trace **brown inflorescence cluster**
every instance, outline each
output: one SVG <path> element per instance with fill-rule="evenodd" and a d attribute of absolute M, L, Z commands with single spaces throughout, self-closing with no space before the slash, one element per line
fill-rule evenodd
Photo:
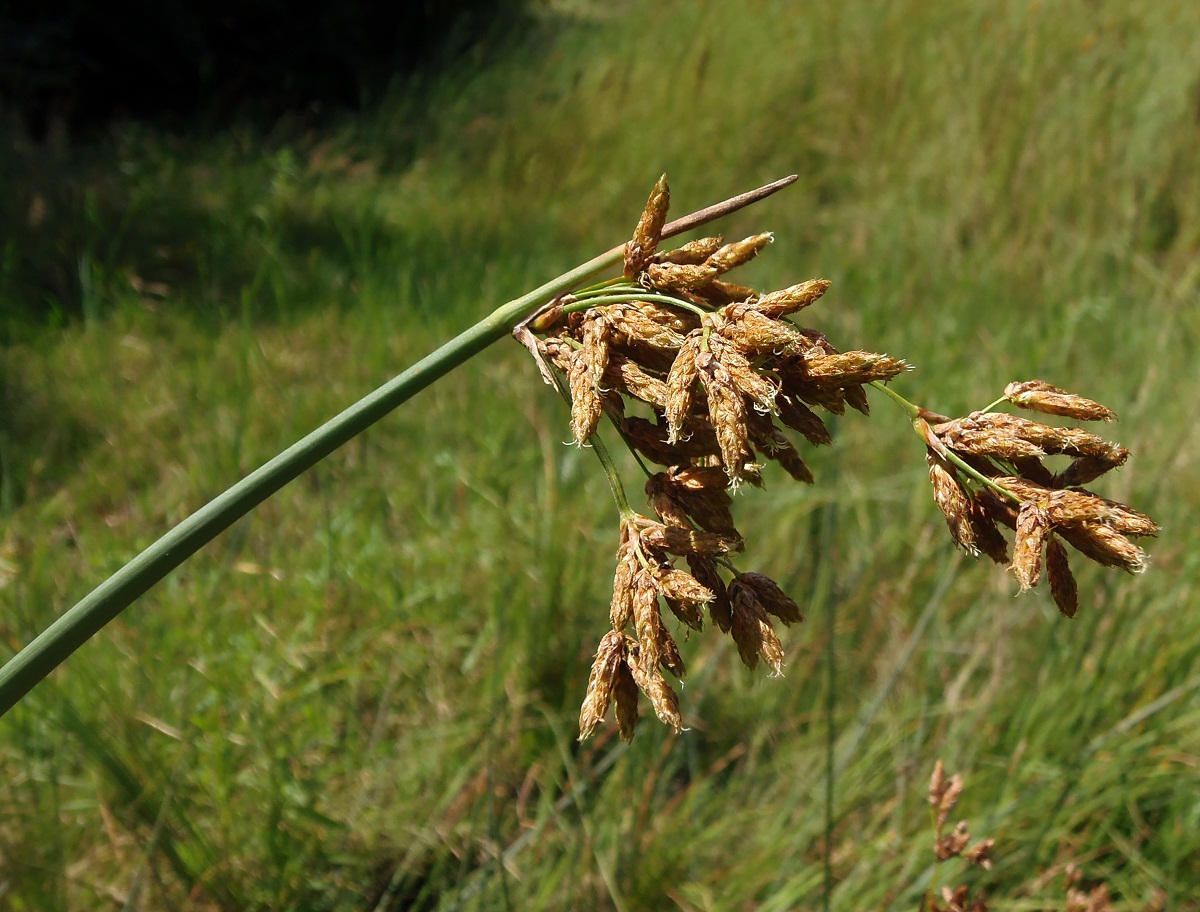
<path fill-rule="evenodd" d="M 953 420 L 926 412 L 916 423 L 927 444 L 927 460 L 934 496 L 956 543 L 973 555 L 984 554 L 999 563 L 1007 563 L 1022 591 L 1035 587 L 1045 575 L 1055 603 L 1064 615 L 1074 617 L 1078 609 L 1078 592 L 1064 543 L 1100 565 L 1138 573 L 1147 567 L 1147 556 L 1132 538 L 1157 535 L 1158 526 L 1150 517 L 1128 506 L 1099 496 L 1081 487 L 1126 462 L 1130 451 L 1081 428 L 1049 426 L 1005 412 L 978 412 Z M 1032 411 L 1086 421 L 1112 421 L 1116 416 L 1109 408 L 1040 380 L 1008 384 L 1003 400 Z M 1043 460 L 1050 456 L 1069 457 L 1069 462 L 1059 472 L 1052 471 Z M 1007 542 L 999 526 L 1015 531 L 1011 560 Z"/>
<path fill-rule="evenodd" d="M 604 449 L 597 446 L 622 514 L 609 631 L 599 644 L 580 716 L 580 738 L 592 735 L 613 706 L 621 737 L 632 739 L 641 691 L 662 721 L 678 732 L 684 728 L 676 694 L 663 672 L 680 680 L 686 671 L 678 646 L 663 620 L 663 605 L 688 630 L 701 630 L 707 619 L 733 638 L 743 663 L 753 670 L 761 661 L 779 675 L 785 656 L 775 626 L 803 620 L 798 606 L 771 578 L 736 568 L 730 558 L 744 546 L 731 514 L 731 492 L 744 482 L 761 486 L 763 462 L 772 460 L 796 481 L 814 482 L 797 443 L 828 445 L 831 437 L 820 413 L 869 412 L 865 386 L 881 386 L 909 368 L 903 360 L 870 351 L 840 351 L 819 331 L 799 325 L 795 316 L 821 298 L 831 283 L 818 278 L 765 294 L 727 280 L 728 273 L 756 257 L 773 239 L 766 233 L 727 243 L 720 237 L 704 237 L 668 251 L 659 249 L 670 200 L 665 175 L 656 185 L 625 251 L 623 276 L 557 299 L 513 332 L 535 357 L 545 379 L 571 400 L 571 437 L 584 446 L 605 415 L 641 462 L 657 464 L 644 488 L 653 517 L 631 509 Z M 919 409 L 885 388 L 908 409 L 927 444 L 930 479 L 955 541 L 970 552 L 1008 563 L 1008 545 L 998 525 L 1016 530 L 1012 568 L 1023 590 L 1037 584 L 1044 564 L 1054 599 L 1065 614 L 1075 614 L 1078 596 L 1062 541 L 1102 564 L 1140 571 L 1146 558 L 1128 536 L 1153 535 L 1158 529 L 1147 516 L 1084 491 L 1081 486 L 1125 461 L 1129 452 L 1081 429 L 1052 427 L 1007 414 L 986 411 L 954 420 Z M 1114 415 L 1102 406 L 1039 381 L 1009 385 L 1005 398 L 1016 406 L 1082 420 L 1110 420 Z M 1055 453 L 1072 457 L 1067 468 L 1055 474 L 1040 460 Z"/>
<path fill-rule="evenodd" d="M 756 257 L 772 240 L 766 233 L 727 243 L 720 237 L 701 238 L 670 251 L 657 250 L 670 198 L 665 175 L 654 189 L 624 255 L 624 279 L 645 293 L 591 306 L 566 296 L 529 325 L 538 332 L 535 352 L 565 377 L 571 402 L 571 433 L 577 444 L 586 443 L 606 413 L 632 450 L 663 469 L 651 475 L 644 489 L 656 519 L 631 512 L 622 518 L 610 619 L 612 628 L 599 645 L 580 717 L 581 738 L 592 734 L 613 705 L 622 738 L 631 739 L 637 718 L 637 691 L 644 693 L 660 719 L 678 732 L 683 726 L 676 693 L 662 672 L 682 679 L 685 668 L 675 641 L 663 620 L 663 605 L 689 630 L 700 630 L 707 618 L 735 641 L 742 661 L 751 669 L 763 662 L 778 675 L 785 655 L 774 625 L 801 621 L 799 606 L 768 576 L 734 569 L 727 556 L 744 548 L 730 513 L 730 490 L 745 482 L 760 486 L 763 459 L 775 462 L 799 482 L 812 483 L 813 477 L 791 433 L 817 446 L 831 441 L 818 409 L 841 415 L 847 406 L 868 413 L 864 384 L 891 378 L 908 368 L 901 360 L 865 351 L 840 352 L 818 331 L 794 324 L 790 318 L 819 299 L 831 283 L 819 278 L 766 294 L 726 281 L 726 273 Z"/>

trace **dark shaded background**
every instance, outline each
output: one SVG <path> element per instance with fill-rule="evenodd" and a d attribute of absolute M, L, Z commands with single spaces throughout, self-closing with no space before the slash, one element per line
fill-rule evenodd
<path fill-rule="evenodd" d="M 35 0 L 9 0 L 0 5 L 0 97 L 32 138 L 39 139 L 56 120 L 77 136 L 95 130 L 115 116 L 164 122 L 171 126 L 218 125 L 231 117 L 268 118 L 300 109 L 328 106 L 357 106 L 377 95 L 392 79 L 425 67 L 444 64 L 484 37 L 503 14 L 519 11 L 520 0 L 466 0 L 312 3 L 265 0 L 207 2 L 194 0 L 125 0 L 46 3 Z"/>

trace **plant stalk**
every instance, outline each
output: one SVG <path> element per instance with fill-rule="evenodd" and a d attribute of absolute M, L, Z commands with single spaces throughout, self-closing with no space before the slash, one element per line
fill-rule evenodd
<path fill-rule="evenodd" d="M 0 669 L 0 716 L 10 709 L 37 684 L 110 621 L 185 560 L 268 497 L 438 379 L 511 332 L 512 328 L 556 297 L 623 261 L 623 247 L 619 245 L 501 307 L 267 462 L 164 534 L 60 617 Z M 663 227 L 662 238 L 683 233 L 771 195 L 798 179 L 793 175 L 692 213 Z"/>

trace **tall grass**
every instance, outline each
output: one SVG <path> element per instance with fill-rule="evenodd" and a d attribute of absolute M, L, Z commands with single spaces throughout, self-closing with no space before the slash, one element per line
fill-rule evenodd
<path fill-rule="evenodd" d="M 128 127 L 104 148 L 69 160 L 75 191 L 33 182 L 8 191 L 23 219 L 40 191 L 47 214 L 4 248 L 42 264 L 41 278 L 3 283 L 3 294 L 55 294 L 66 324 L 51 333 L 12 326 L 2 360 L 4 532 L 0 533 L 0 634 L 13 649 L 172 522 L 489 309 L 625 237 L 654 176 L 669 171 L 679 211 L 795 169 L 801 184 L 726 226 L 728 235 L 771 227 L 778 240 L 751 277 L 764 287 L 815 274 L 836 282 L 812 318 L 835 339 L 909 358 L 906 395 L 950 414 L 985 404 L 1012 378 L 1044 377 L 1115 407 L 1134 460 L 1101 492 L 1147 509 L 1166 527 L 1150 572 L 1136 580 L 1083 570 L 1081 617 L 1066 623 L 1041 594 L 1014 599 L 1011 580 L 952 551 L 926 489 L 919 447 L 886 402 L 837 424 L 834 447 L 810 454 L 818 485 L 802 492 L 777 484 L 739 496 L 739 523 L 767 571 L 810 609 L 782 681 L 742 672 L 730 650 L 703 636 L 684 646 L 692 676 L 681 697 L 692 730 L 676 739 L 647 724 L 628 749 L 608 734 L 578 746 L 573 723 L 593 645 L 606 623 L 614 510 L 589 455 L 565 446 L 567 415 L 515 346 L 478 359 L 286 489 L 144 599 L 1 723 L 0 903 L 15 908 L 809 909 L 821 903 L 830 864 L 832 909 L 915 908 L 931 874 L 925 784 L 938 756 L 968 778 L 961 813 L 998 842 L 998 865 L 976 879 L 1000 909 L 1061 908 L 1060 866 L 1071 860 L 1109 884 L 1120 908 L 1193 908 L 1200 875 L 1200 690 L 1193 517 L 1198 505 L 1196 398 L 1200 15 L 1187 3 L 1060 5 L 944 0 L 927 4 L 633 3 L 552 18 L 487 71 L 403 95 L 323 136 L 245 134 L 187 142 Z M 826 826 L 827 707 L 833 706 L 832 829 Z"/>

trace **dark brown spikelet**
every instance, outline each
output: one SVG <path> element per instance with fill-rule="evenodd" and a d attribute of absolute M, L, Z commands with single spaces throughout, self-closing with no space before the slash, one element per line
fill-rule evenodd
<path fill-rule="evenodd" d="M 693 265 L 702 263 L 720 248 L 724 242 L 722 236 L 703 238 L 691 241 L 671 251 L 660 251 L 653 256 L 652 262 L 662 264 Z"/>
<path fill-rule="evenodd" d="M 668 525 L 689 526 L 689 518 L 706 531 L 736 534 L 730 510 L 732 501 L 724 488 L 727 478 L 719 467 L 681 465 L 672 467 L 670 471 L 656 474 L 646 483 L 646 492 L 660 517 Z"/>
<path fill-rule="evenodd" d="M 622 740 L 632 742 L 638 717 L 638 687 L 624 655 L 618 668 L 613 690 L 613 697 L 615 704 L 615 714 Z M 628 651 L 628 640 L 626 646 Z"/>
<path fill-rule="evenodd" d="M 942 513 L 955 543 L 972 555 L 979 555 L 980 548 L 975 539 L 975 526 L 971 518 L 971 501 L 959 482 L 956 473 L 944 463 L 931 447 L 927 447 L 926 460 L 935 502 Z"/>
<path fill-rule="evenodd" d="M 714 594 L 714 598 L 709 604 L 709 616 L 722 632 L 728 633 L 732 622 L 732 611 L 725 583 L 718 570 L 716 562 L 710 557 L 702 555 L 687 555 L 686 561 L 694 577 Z"/>
<path fill-rule="evenodd" d="M 1014 382 L 1007 385 L 1004 392 L 1005 398 L 1019 407 L 1042 413 L 1056 415 L 1086 421 L 1110 421 L 1118 417 L 1112 410 L 1089 399 L 1069 393 L 1062 389 L 1040 380 L 1033 380 L 1022 382 Z"/>
<path fill-rule="evenodd" d="M 692 575 L 676 568 L 669 568 L 660 571 L 655 577 L 660 592 L 675 615 L 687 626 L 698 631 L 703 627 L 702 606 L 712 601 L 714 593 L 702 584 Z"/>
<path fill-rule="evenodd" d="M 700 532 L 687 528 L 665 525 L 644 519 L 640 532 L 642 541 L 651 548 L 682 556 L 694 554 L 714 556 L 742 550 L 743 542 L 741 536 L 735 533 L 727 534 L 708 532 Z"/>
<path fill-rule="evenodd" d="M 831 444 L 832 440 L 828 430 L 821 418 L 803 403 L 788 395 L 778 395 L 776 401 L 780 420 L 787 426 L 803 435 L 809 443 L 818 446 Z"/>
<path fill-rule="evenodd" d="M 803 621 L 803 616 L 798 606 L 778 585 L 775 581 L 765 575 L 753 572 L 744 572 L 735 577 L 741 584 L 751 589 L 767 613 L 774 616 L 787 625 Z"/>
<path fill-rule="evenodd" d="M 981 498 L 971 500 L 969 518 L 972 526 L 974 541 L 980 552 L 999 564 L 1007 564 L 1009 560 L 1007 541 L 997 527 L 997 521 L 988 505 L 989 502 Z"/>
<path fill-rule="evenodd" d="M 1036 586 L 1041 577 L 1042 565 L 1042 549 L 1050 528 L 1049 518 L 1045 510 L 1036 504 L 1027 502 L 1022 505 L 1018 514 L 1013 561 L 1010 568 L 1018 580 L 1022 592 Z"/>
<path fill-rule="evenodd" d="M 670 197 L 667 178 L 664 173 L 659 179 L 652 191 L 631 240 L 626 243 L 624 251 L 624 275 L 628 278 L 633 278 L 640 273 L 656 250 L 667 215 Z"/>
<path fill-rule="evenodd" d="M 685 463 L 690 460 L 717 456 L 720 451 L 715 434 L 707 423 L 694 420 L 685 421 L 677 441 L 670 442 L 667 427 L 633 415 L 622 422 L 622 434 L 643 456 L 660 465 L 669 466 Z"/>
<path fill-rule="evenodd" d="M 757 452 L 777 463 L 794 479 L 806 484 L 813 484 L 815 480 L 810 468 L 805 462 L 793 444 L 772 422 L 769 417 L 751 412 L 746 415 L 750 441 Z"/>
<path fill-rule="evenodd" d="M 1124 447 L 1114 445 L 1109 453 L 1095 456 L 1086 456 L 1077 458 L 1065 469 L 1054 477 L 1053 487 L 1068 487 L 1087 484 L 1111 470 L 1124 464 L 1130 455 L 1130 451 Z"/>
<path fill-rule="evenodd" d="M 1069 618 L 1074 618 L 1078 610 L 1078 593 L 1076 581 L 1070 567 L 1066 549 L 1054 536 L 1050 536 L 1046 546 L 1046 568 L 1050 591 L 1055 602 L 1061 613 Z"/>
<path fill-rule="evenodd" d="M 591 671 L 587 691 L 582 705 L 579 722 L 579 740 L 583 740 L 590 736 L 603 720 L 608 710 L 616 683 L 619 667 L 624 663 L 625 643 L 623 635 L 611 630 L 600 642 Z"/>
<path fill-rule="evenodd" d="M 763 295 L 751 305 L 760 313 L 776 318 L 791 314 L 811 305 L 825 293 L 832 283 L 824 279 L 814 279 Z"/>
<path fill-rule="evenodd" d="M 763 606 L 752 588 L 735 579 L 727 586 L 732 609 L 731 633 L 738 647 L 740 657 L 748 669 L 756 668 L 760 657 L 769 664 L 777 675 L 782 673 L 783 652 L 781 644 Z"/>
<path fill-rule="evenodd" d="M 705 265 L 716 269 L 718 273 L 722 274 L 748 262 L 773 241 L 773 235 L 769 233 L 763 233 L 745 238 L 741 240 L 724 245 L 716 251 L 705 261 Z"/>

